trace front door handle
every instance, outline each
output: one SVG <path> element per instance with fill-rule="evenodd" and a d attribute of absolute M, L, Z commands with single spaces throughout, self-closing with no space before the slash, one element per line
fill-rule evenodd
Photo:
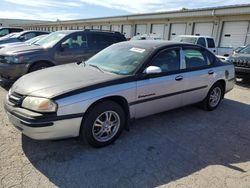
<path fill-rule="evenodd" d="M 214 71 L 213 70 L 209 70 L 208 73 L 209 75 L 213 75 L 214 73 Z"/>
<path fill-rule="evenodd" d="M 183 80 L 183 76 L 180 75 L 175 78 L 176 81 L 180 81 Z"/>

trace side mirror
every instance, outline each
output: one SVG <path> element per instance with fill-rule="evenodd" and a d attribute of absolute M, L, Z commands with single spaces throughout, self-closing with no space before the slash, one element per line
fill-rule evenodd
<path fill-rule="evenodd" d="M 60 47 L 60 51 L 64 52 L 63 51 L 68 47 L 68 44 L 64 44 L 62 43 Z"/>
<path fill-rule="evenodd" d="M 144 71 L 145 74 L 157 74 L 162 72 L 161 68 L 156 66 L 151 66 L 147 67 Z"/>

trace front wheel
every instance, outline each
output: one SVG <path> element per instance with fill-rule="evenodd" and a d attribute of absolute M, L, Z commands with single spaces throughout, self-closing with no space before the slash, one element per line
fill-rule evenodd
<path fill-rule="evenodd" d="M 116 103 L 112 101 L 107 100 L 97 104 L 87 113 L 82 124 L 82 127 L 80 133 L 80 138 L 92 146 L 97 147 L 102 147 L 110 144 L 114 142 L 120 135 L 124 127 L 125 123 L 125 115 L 124 111 L 119 104 Z"/>
<path fill-rule="evenodd" d="M 209 91 L 207 96 L 202 103 L 203 104 L 203 108 L 206 110 L 212 111 L 213 110 L 217 108 L 220 103 L 222 99 L 224 94 L 224 90 L 222 86 L 222 84 L 218 83 L 217 83 L 213 85 Z"/>

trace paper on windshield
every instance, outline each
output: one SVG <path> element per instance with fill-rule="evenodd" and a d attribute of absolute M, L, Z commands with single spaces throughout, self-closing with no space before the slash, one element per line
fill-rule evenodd
<path fill-rule="evenodd" d="M 133 48 L 130 49 L 130 51 L 139 53 L 143 53 L 145 50 L 145 49 L 133 47 Z"/>

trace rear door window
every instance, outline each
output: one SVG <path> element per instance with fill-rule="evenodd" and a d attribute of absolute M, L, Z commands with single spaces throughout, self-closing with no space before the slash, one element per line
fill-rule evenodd
<path fill-rule="evenodd" d="M 13 32 L 20 32 L 24 30 L 20 28 L 11 28 L 10 30 L 11 34 Z"/>
<path fill-rule="evenodd" d="M 215 44 L 213 39 L 211 38 L 207 38 L 208 48 L 215 48 Z"/>
<path fill-rule="evenodd" d="M 205 68 L 213 64 L 213 59 L 206 54 L 209 53 L 202 50 L 203 49 L 196 48 L 192 48 L 186 47 L 188 48 L 184 48 L 183 51 L 185 59 L 185 65 L 186 69 L 196 69 Z"/>

